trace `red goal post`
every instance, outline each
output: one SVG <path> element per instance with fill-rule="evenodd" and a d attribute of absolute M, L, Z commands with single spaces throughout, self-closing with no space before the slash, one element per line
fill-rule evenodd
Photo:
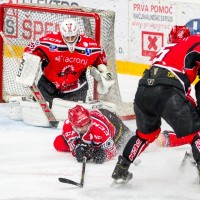
<path fill-rule="evenodd" d="M 120 116 L 126 116 L 133 117 L 133 108 L 132 103 L 124 103 L 122 102 L 118 83 L 116 67 L 114 35 L 114 31 L 115 15 L 114 11 L 101 10 L 83 7 L 69 6 L 34 4 L 0 4 L 0 29 L 5 35 L 16 54 L 18 59 L 21 59 L 23 50 L 30 42 L 35 40 L 39 37 L 50 32 L 59 30 L 59 24 L 66 18 L 72 18 L 79 22 L 81 33 L 84 33 L 91 37 L 102 46 L 104 47 L 108 60 L 108 67 L 111 72 L 113 72 L 115 79 L 115 83 L 108 95 L 98 95 L 98 100 L 113 102 L 118 106 L 118 110 Z M 26 96 L 30 95 L 29 90 L 28 90 L 15 82 L 16 74 L 18 70 L 18 64 L 9 51 L 7 46 L 3 42 L 2 38 L 0 37 L 1 46 L 0 47 L 0 75 L 2 78 L 0 82 L 0 102 L 4 101 L 7 102 L 11 96 Z M 95 91 L 94 81 L 88 73 L 89 88 L 88 93 L 89 99 L 97 99 L 97 95 Z"/>

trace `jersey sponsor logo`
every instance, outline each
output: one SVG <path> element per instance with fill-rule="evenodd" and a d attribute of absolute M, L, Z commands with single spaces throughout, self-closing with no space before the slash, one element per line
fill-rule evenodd
<path fill-rule="evenodd" d="M 94 120 L 93 125 L 94 125 L 103 131 L 107 137 L 109 135 L 109 131 L 107 127 L 104 126 L 99 123 L 96 123 Z"/>
<path fill-rule="evenodd" d="M 88 43 L 87 42 L 83 42 L 83 46 L 86 47 L 88 47 Z"/>
<path fill-rule="evenodd" d="M 98 140 L 101 140 L 102 138 L 102 137 L 94 134 L 94 138 Z"/>
<path fill-rule="evenodd" d="M 49 41 L 57 43 L 62 43 L 62 41 L 58 39 L 55 38 L 45 37 L 42 39 L 45 41 Z"/>
<path fill-rule="evenodd" d="M 96 46 L 97 46 L 97 43 L 93 42 L 90 42 L 89 45 Z"/>
<path fill-rule="evenodd" d="M 154 84 L 155 79 L 147 79 L 147 82 L 149 86 L 155 85 Z"/>
<path fill-rule="evenodd" d="M 87 65 L 88 61 L 88 59 L 83 59 L 75 57 L 71 57 L 61 56 L 57 56 L 56 58 L 55 56 L 55 60 L 57 60 L 59 62 L 74 63 L 76 63 L 82 65 Z"/>
<path fill-rule="evenodd" d="M 131 152 L 129 156 L 129 160 L 130 158 L 131 162 L 136 155 L 142 143 L 142 142 L 139 138 L 135 141 L 137 142 L 133 145 Z"/>
<path fill-rule="evenodd" d="M 54 51 L 58 49 L 57 45 L 50 45 L 49 48 L 50 51 Z"/>
<path fill-rule="evenodd" d="M 35 42 L 31 42 L 28 46 L 31 51 L 33 51 L 36 46 L 37 46 L 36 42 L 34 43 Z"/>
<path fill-rule="evenodd" d="M 65 132 L 64 135 L 66 138 L 67 139 L 70 137 L 74 137 L 72 138 L 76 137 L 77 134 L 76 133 L 73 129 L 72 131 Z"/>
<path fill-rule="evenodd" d="M 105 149 L 109 149 L 113 147 L 114 143 L 112 139 L 113 138 L 109 138 L 103 145 L 104 150 Z"/>
<path fill-rule="evenodd" d="M 87 48 L 85 49 L 85 53 L 87 56 L 91 55 L 92 51 L 91 49 Z"/>
<path fill-rule="evenodd" d="M 38 40 L 36 40 L 35 43 L 36 46 L 40 45 L 40 41 Z"/>
<path fill-rule="evenodd" d="M 65 66 L 62 70 L 62 72 L 58 74 L 59 77 L 64 76 L 70 74 L 71 74 L 75 75 L 76 73 L 74 70 L 74 66 L 72 65 L 67 65 L 69 66 Z"/>

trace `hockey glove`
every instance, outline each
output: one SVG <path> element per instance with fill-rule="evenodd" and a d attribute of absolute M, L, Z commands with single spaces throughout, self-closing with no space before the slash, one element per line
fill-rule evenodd
<path fill-rule="evenodd" d="M 93 151 L 93 155 L 92 158 L 93 156 L 93 161 L 98 164 L 102 164 L 106 159 L 107 155 L 106 157 L 106 153 L 105 150 L 101 147 L 94 147 Z"/>
<path fill-rule="evenodd" d="M 91 159 L 92 157 L 92 150 L 90 145 L 83 142 L 84 141 L 78 140 L 76 145 L 75 148 L 75 155 L 78 162 L 82 162 L 83 160 L 84 155 L 87 159 L 87 161 Z"/>

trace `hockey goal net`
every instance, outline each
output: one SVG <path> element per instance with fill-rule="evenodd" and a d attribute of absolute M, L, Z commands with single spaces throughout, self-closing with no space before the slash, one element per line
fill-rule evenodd
<path fill-rule="evenodd" d="M 108 95 L 98 95 L 95 91 L 94 80 L 87 71 L 87 76 L 89 84 L 88 97 L 87 95 L 88 100 L 94 100 L 92 99 L 107 101 L 117 104 L 117 114 L 124 119 L 130 119 L 134 118 L 132 103 L 122 102 L 118 82 L 116 68 L 115 48 L 114 37 L 114 28 L 115 14 L 113 11 L 101 10 L 83 7 L 66 7 L 57 5 L 19 4 L 2 4 L 0 7 L 0 14 L 1 26 L 0 30 L 4 33 L 16 55 L 14 59 L 7 46 L 0 37 L 1 46 L 0 50 L 1 56 L 0 60 L 1 68 L 0 73 L 2 80 L 0 83 L 0 101 L 8 102 L 9 98 L 12 96 L 30 96 L 30 90 L 16 83 L 15 81 L 20 59 L 21 59 L 24 48 L 32 41 L 49 32 L 55 31 L 59 31 L 59 25 L 65 18 L 72 18 L 78 21 L 81 33 L 83 33 L 93 38 L 104 47 L 108 60 L 108 67 L 111 72 L 113 72 L 115 79 L 115 83 Z"/>

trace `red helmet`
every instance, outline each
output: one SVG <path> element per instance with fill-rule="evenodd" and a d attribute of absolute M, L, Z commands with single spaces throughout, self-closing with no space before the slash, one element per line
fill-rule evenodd
<path fill-rule="evenodd" d="M 184 38 L 190 36 L 190 31 L 188 27 L 186 26 L 179 26 L 175 25 L 172 29 L 169 35 L 168 43 L 176 43 L 183 39 Z"/>
<path fill-rule="evenodd" d="M 79 105 L 77 105 L 73 108 L 68 110 L 68 118 L 70 122 L 73 125 L 71 126 L 78 127 L 83 127 L 88 124 L 89 124 L 91 120 L 90 113 L 88 110 L 83 107 Z"/>

